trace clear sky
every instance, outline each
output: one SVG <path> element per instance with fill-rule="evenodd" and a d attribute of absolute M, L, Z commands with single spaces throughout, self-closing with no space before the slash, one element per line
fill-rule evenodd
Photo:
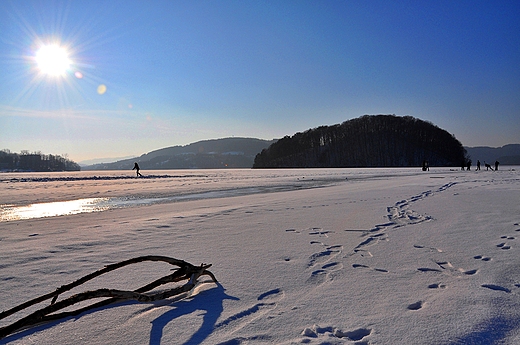
<path fill-rule="evenodd" d="M 0 149 L 38 151 L 49 154 L 66 154 L 75 161 L 97 158 L 131 156 L 174 145 L 184 145 L 200 140 L 234 136 L 273 139 L 323 125 L 332 125 L 367 114 L 409 115 L 429 121 L 453 134 L 466 146 L 499 146 L 520 141 L 520 1 L 441 0 L 263 1 L 171 1 L 94 1 L 5 1 L 0 1 Z"/>

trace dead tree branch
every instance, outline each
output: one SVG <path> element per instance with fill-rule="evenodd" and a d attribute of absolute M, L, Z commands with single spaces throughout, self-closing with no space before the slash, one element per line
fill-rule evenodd
<path fill-rule="evenodd" d="M 61 286 L 52 292 L 35 298 L 0 313 L 0 320 L 5 318 L 31 306 L 52 298 L 50 305 L 42 308 L 30 314 L 7 326 L 0 328 L 0 339 L 16 331 L 39 323 L 79 314 L 89 310 L 110 304 L 118 301 L 131 300 L 142 302 L 151 302 L 165 299 L 187 293 L 195 287 L 198 279 L 201 275 L 209 275 L 214 283 L 218 283 L 214 275 L 208 269 L 212 264 L 196 266 L 184 261 L 164 256 L 141 256 L 106 266 L 102 269 L 85 276 L 71 283 Z M 162 261 L 178 267 L 175 272 L 154 281 L 133 291 L 110 289 L 100 289 L 76 294 L 57 302 L 59 295 L 101 275 L 119 268 L 144 261 Z M 87 300 L 108 297 L 107 299 L 76 310 L 57 314 L 51 314 L 57 311 Z M 184 280 L 188 280 L 184 285 L 153 294 L 147 292 L 159 286 L 169 283 L 179 282 Z"/>

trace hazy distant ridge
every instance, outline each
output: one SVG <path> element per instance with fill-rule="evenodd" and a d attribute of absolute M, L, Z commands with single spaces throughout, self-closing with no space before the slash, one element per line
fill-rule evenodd
<path fill-rule="evenodd" d="M 207 140 L 197 142 L 183 146 L 176 146 L 159 149 L 142 155 L 140 157 L 127 159 L 111 163 L 96 164 L 84 167 L 81 170 L 119 170 L 132 169 L 134 162 L 138 162 L 141 168 L 149 170 L 170 169 L 218 168 L 252 168 L 255 156 L 263 149 L 266 148 L 276 140 L 265 140 L 253 138 L 238 138 L 227 138 Z"/>
<path fill-rule="evenodd" d="M 110 163 L 122 160 L 131 159 L 132 159 L 136 156 L 132 156 L 128 155 L 130 156 L 119 157 L 99 158 L 85 160 L 77 162 L 81 167 L 105 163 Z"/>
<path fill-rule="evenodd" d="M 497 160 L 503 165 L 520 165 L 520 144 L 510 144 L 504 146 L 495 148 L 491 147 L 486 147 L 482 146 L 476 147 L 466 147 L 469 156 L 473 164 L 476 164 L 477 160 L 480 160 L 482 164 L 484 162 L 493 163 Z"/>

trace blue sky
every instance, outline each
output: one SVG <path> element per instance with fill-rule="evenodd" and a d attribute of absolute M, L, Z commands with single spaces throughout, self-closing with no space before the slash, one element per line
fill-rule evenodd
<path fill-rule="evenodd" d="M 135 156 L 164 147 L 187 144 L 200 140 L 234 136 L 274 139 L 322 125 L 331 125 L 367 114 L 409 115 L 431 122 L 455 135 L 466 146 L 499 146 L 520 141 L 520 1 L 383 1 L 129 1 L 41 1 L 0 1 L 0 149 L 39 151 L 44 153 L 63 154 L 76 161 L 97 158 Z M 64 74 L 57 76 L 44 74 L 35 57 L 42 44 L 60 46 L 68 53 L 70 65 Z"/>

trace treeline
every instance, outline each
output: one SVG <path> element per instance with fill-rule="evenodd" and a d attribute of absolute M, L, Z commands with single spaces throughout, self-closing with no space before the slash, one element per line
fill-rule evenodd
<path fill-rule="evenodd" d="M 340 124 L 329 126 L 323 126 L 308 130 L 302 133 L 297 133 L 291 137 L 286 136 L 262 151 L 255 157 L 254 168 L 360 167 L 398 167 L 421 166 L 425 160 L 432 166 L 459 166 L 467 160 L 465 149 L 455 137 L 446 131 L 428 122 L 409 116 L 400 117 L 393 115 L 366 115 L 359 118 L 347 121 Z"/>
<path fill-rule="evenodd" d="M 23 151 L 19 154 L 10 152 L 10 150 L 5 149 L 0 151 L 0 171 L 28 171 L 39 172 L 62 171 L 79 171 L 80 167 L 78 164 L 66 158 L 59 155 L 45 154 L 38 152 L 31 153 L 28 151 Z"/>

